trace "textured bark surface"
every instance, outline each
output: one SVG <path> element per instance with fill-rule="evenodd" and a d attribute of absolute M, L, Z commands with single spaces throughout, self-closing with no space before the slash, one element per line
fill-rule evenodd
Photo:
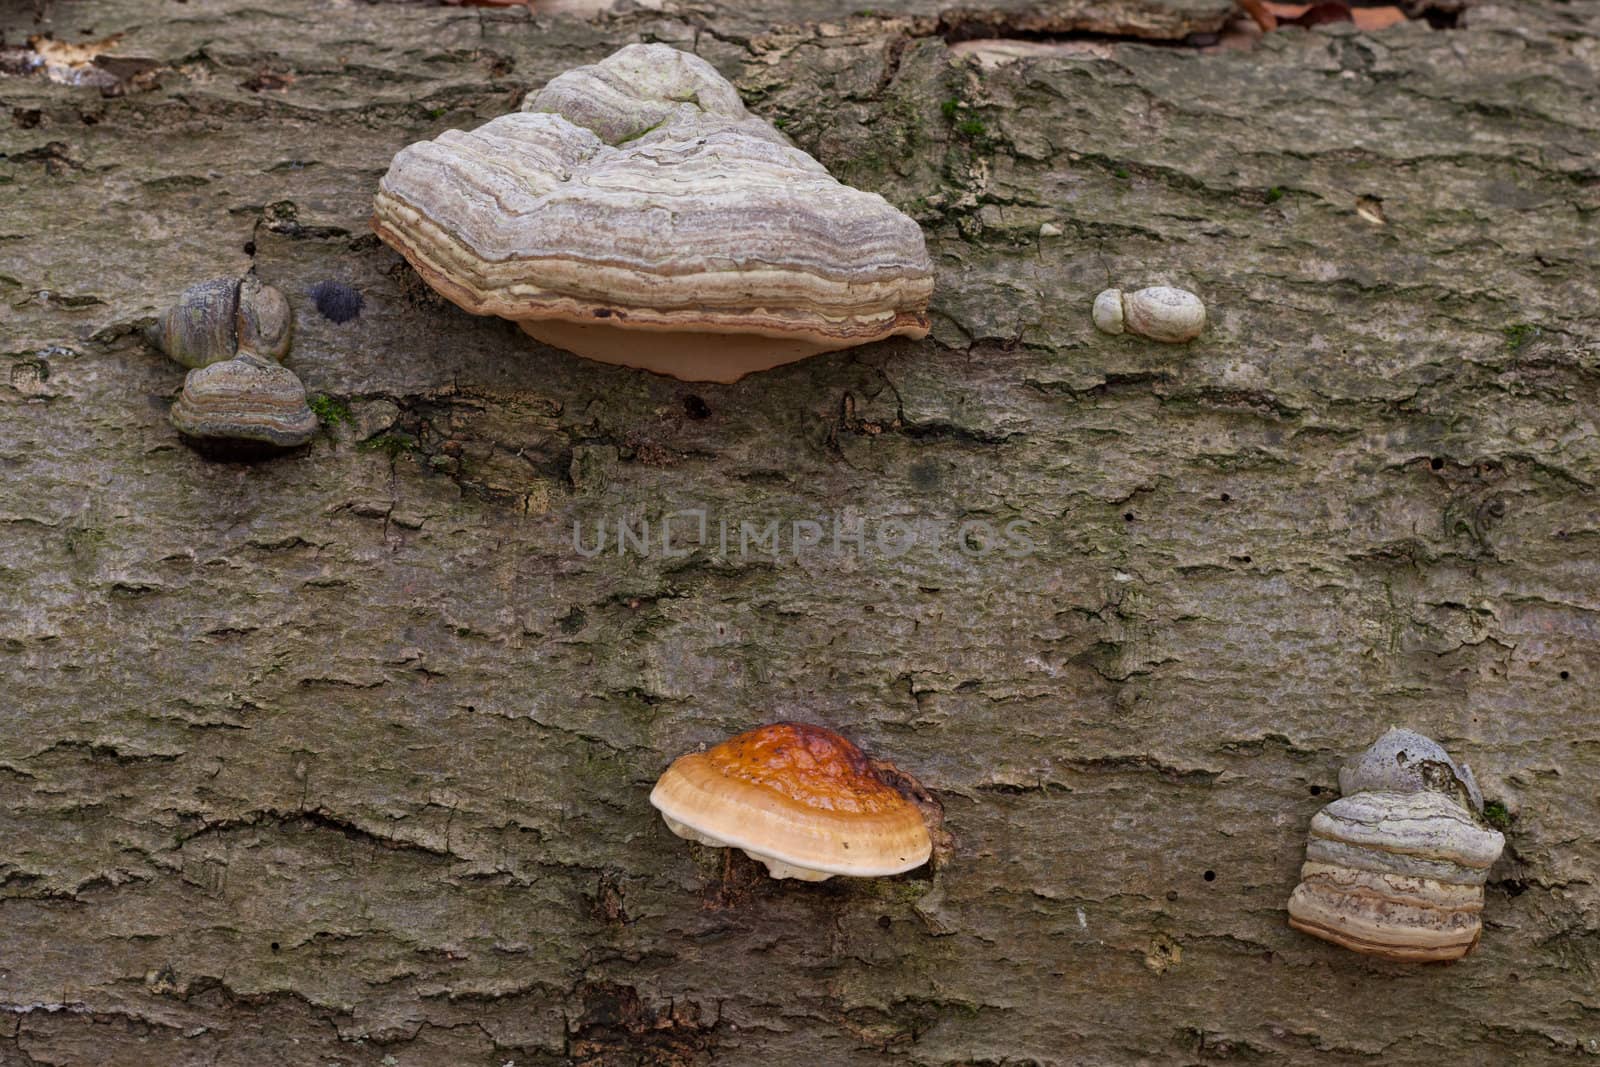
<path fill-rule="evenodd" d="M 1594 884 L 1600 772 L 1600 437 L 1600 3 L 1547 1 L 1471 8 L 1457 29 L 1281 31 L 1246 54 L 1118 42 L 1101 57 L 1045 57 L 990 67 L 951 53 L 941 7 L 712 1 L 593 17 L 329 0 L 11 0 L 0 12 L 4 42 L 120 38 L 113 94 L 13 72 L 0 84 L 0 1064 L 848 1064 L 1547 1063 L 1600 1054 L 1600 897 Z M 500 115 L 551 75 L 638 39 L 698 50 L 841 179 L 882 193 L 922 222 L 939 270 L 933 337 L 814 358 L 728 387 L 689 385 L 579 360 L 441 302 L 365 226 L 378 176 L 403 144 Z M 1394 722 L 1431 734 L 1472 765 L 1507 829 L 1479 951 L 1454 967 L 1375 963 L 1290 931 L 1284 919 L 1312 814 L 1335 794 L 1337 766 Z M 955 848 L 937 867 L 892 880 L 796 885 L 670 836 L 645 802 L 652 780 L 680 751 L 777 717 L 826 723 L 916 775 L 942 799 Z M 179 443 L 165 416 L 183 375 L 137 334 L 187 283 L 253 269 L 296 303 L 295 367 L 331 423 L 304 454 L 251 466 L 206 461 Z M 1099 288 L 1160 282 L 1194 288 L 1213 310 L 1209 332 L 1184 349 L 1094 334 L 1087 309 Z M 664 555 L 661 517 L 698 507 L 736 543 Z M 971 520 L 1027 531 L 1032 554 L 963 552 L 956 528 Z M 360 291 L 362 314 L 335 325 L 307 293 L 328 280 Z M 738 524 L 776 522 L 781 553 L 738 552 Z M 616 552 L 617 516 L 652 528 L 651 553 Z M 890 519 L 918 526 L 909 551 L 881 550 Z M 793 522 L 818 522 L 825 544 L 795 553 Z"/>

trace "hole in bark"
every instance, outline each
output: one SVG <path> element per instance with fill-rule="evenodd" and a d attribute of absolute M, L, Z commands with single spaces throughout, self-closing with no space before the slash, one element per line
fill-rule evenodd
<path fill-rule="evenodd" d="M 256 253 L 256 246 L 253 241 L 249 241 L 244 244 L 242 251 L 249 256 L 254 256 Z"/>
<path fill-rule="evenodd" d="M 272 942 L 270 945 L 270 951 L 277 954 L 280 950 L 280 944 L 277 942 Z"/>
<path fill-rule="evenodd" d="M 1130 522 L 1135 521 L 1135 514 L 1131 511 L 1125 512 L 1123 516 L 1124 520 Z"/>
<path fill-rule="evenodd" d="M 1433 457 L 1430 462 L 1430 466 L 1432 470 L 1437 471 L 1441 470 L 1444 466 L 1444 459 L 1437 457 Z"/>
<path fill-rule="evenodd" d="M 889 929 L 892 924 L 892 921 L 890 917 L 886 915 L 879 915 L 877 922 L 878 926 L 882 929 Z"/>
<path fill-rule="evenodd" d="M 1320 796 L 1323 791 L 1321 786 L 1317 785 L 1311 785 L 1309 791 L 1311 796 Z"/>
<path fill-rule="evenodd" d="M 1559 673 L 1559 678 L 1562 680 L 1568 680 L 1570 676 L 1570 672 L 1567 670 L 1561 670 Z"/>
<path fill-rule="evenodd" d="M 686 413 L 689 418 L 695 420 L 701 420 L 711 416 L 711 410 L 704 400 L 697 395 L 691 395 L 684 397 L 683 404 Z"/>
<path fill-rule="evenodd" d="M 1203 874 L 1203 879 L 1208 882 L 1214 881 L 1216 877 L 1215 871 L 1207 869 Z"/>
<path fill-rule="evenodd" d="M 1225 503 L 1231 501 L 1231 496 L 1228 492 L 1224 492 L 1220 494 L 1220 500 Z"/>

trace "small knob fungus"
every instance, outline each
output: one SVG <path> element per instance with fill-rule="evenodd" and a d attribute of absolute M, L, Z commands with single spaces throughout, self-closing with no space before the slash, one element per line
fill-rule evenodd
<path fill-rule="evenodd" d="M 1186 290 L 1157 285 L 1130 293 L 1117 289 L 1107 289 L 1098 294 L 1094 303 L 1092 315 L 1095 326 L 1103 332 L 1116 335 L 1127 332 L 1165 343 L 1179 344 L 1192 340 L 1203 331 L 1206 321 L 1206 308 L 1198 296 Z"/>
<path fill-rule="evenodd" d="M 371 225 L 435 289 L 470 313 L 507 317 L 540 341 L 600 361 L 638 367 L 687 380 L 731 382 L 753 371 L 895 335 L 925 336 L 933 273 L 919 226 L 880 197 L 843 185 L 772 126 L 747 112 L 733 87 L 702 59 L 659 44 L 635 44 L 597 64 L 567 72 L 527 98 L 520 113 L 502 116 L 471 132 L 451 131 L 399 151 L 379 187 Z"/>
<path fill-rule="evenodd" d="M 888 781 L 904 773 L 885 774 L 849 740 L 825 728 L 799 723 L 777 723 L 743 733 L 704 752 L 687 754 L 675 761 L 661 777 L 649 798 L 675 835 L 716 847 L 736 847 L 766 865 L 772 877 L 820 881 L 835 875 L 884 877 L 921 866 L 932 854 L 932 839 L 919 808 Z"/>

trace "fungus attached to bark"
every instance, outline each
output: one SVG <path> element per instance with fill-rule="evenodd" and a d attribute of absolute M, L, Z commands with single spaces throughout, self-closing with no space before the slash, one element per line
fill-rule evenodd
<path fill-rule="evenodd" d="M 919 227 L 880 196 L 843 185 L 769 124 L 747 113 L 734 88 L 703 60 L 663 45 L 630 45 L 600 63 L 567 72 L 527 98 L 521 112 L 402 149 L 382 180 L 371 223 L 378 235 L 404 255 L 430 285 L 468 312 L 510 318 L 538 340 L 599 361 L 634 366 L 688 380 L 731 382 L 753 371 L 895 335 L 925 336 L 933 272 Z"/>
<path fill-rule="evenodd" d="M 292 330 L 292 311 L 281 290 L 263 284 L 251 274 L 239 279 L 225 278 L 199 283 L 183 291 L 175 305 L 162 313 L 146 330 L 146 338 L 180 364 L 195 369 L 233 358 L 243 348 L 267 359 L 281 362 L 288 352 Z"/>
<path fill-rule="evenodd" d="M 1198 296 L 1186 290 L 1164 286 L 1155 286 L 1132 292 L 1109 288 L 1098 294 L 1093 304 L 1093 322 L 1098 329 L 1109 334 L 1131 333 L 1164 343 L 1181 344 L 1196 338 L 1206 325 L 1206 308 Z"/>
<path fill-rule="evenodd" d="M 170 409 L 170 420 L 184 438 L 203 452 L 218 458 L 260 458 L 299 447 L 310 440 L 318 424 L 308 405 L 304 386 L 292 371 L 245 348 L 236 357 L 189 371 L 180 396 Z"/>
<path fill-rule="evenodd" d="M 835 875 L 878 876 L 898 874 L 924 864 L 933 852 L 929 830 L 917 806 L 893 785 L 904 773 L 869 759 L 851 742 L 828 729 L 799 723 L 777 723 L 743 733 L 704 752 L 687 754 L 673 763 L 657 782 L 650 799 L 674 834 L 710 846 L 739 848 L 766 865 L 772 877 L 820 881 Z"/>
<path fill-rule="evenodd" d="M 1490 869 L 1504 847 L 1504 837 L 1484 822 L 1482 799 L 1468 765 L 1456 763 L 1438 743 L 1409 731 L 1392 729 L 1340 771 L 1341 796 L 1313 817 L 1301 879 L 1288 901 L 1290 926 L 1357 952 L 1402 962 L 1455 961 L 1474 950 L 1481 934 L 1484 887 Z"/>

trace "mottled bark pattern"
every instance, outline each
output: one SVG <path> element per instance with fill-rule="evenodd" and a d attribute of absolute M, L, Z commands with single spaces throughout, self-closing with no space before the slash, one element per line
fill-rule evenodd
<path fill-rule="evenodd" d="M 1600 92 L 1600 2 L 1547 0 L 1469 8 L 1459 29 L 1282 31 L 1246 54 L 1116 42 L 1106 58 L 1040 58 L 987 68 L 950 52 L 938 6 L 668 0 L 595 17 L 343 0 L 16 0 L 0 6 L 4 45 L 122 35 L 105 89 L 0 75 L 0 1065 L 865 1064 L 1554 1063 L 1600 1053 L 1596 646 L 1600 633 Z M 366 229 L 376 181 L 402 145 L 503 114 L 551 75 L 640 39 L 697 50 L 840 179 L 883 194 L 922 223 L 938 270 L 933 336 L 818 357 L 725 387 L 688 385 L 576 359 L 444 303 Z M 1335 794 L 1337 767 L 1393 723 L 1426 732 L 1473 766 L 1509 844 L 1488 878 L 1483 945 L 1460 965 L 1417 968 L 1371 961 L 1290 930 L 1284 918 L 1312 815 Z M 774 718 L 821 722 L 916 776 L 942 800 L 954 850 L 937 869 L 868 882 L 774 883 L 752 863 L 673 838 L 645 801 L 654 778 L 679 753 Z M 186 284 L 253 270 L 295 304 L 294 366 L 329 425 L 303 453 L 254 466 L 207 461 L 180 442 L 166 417 L 184 374 L 139 335 Z M 1205 297 L 1209 329 L 1183 349 L 1095 333 L 1088 310 L 1098 290 L 1167 283 Z M 660 551 L 661 517 L 692 507 L 731 524 L 781 522 L 783 555 Z M 360 293 L 360 314 L 336 324 L 308 293 L 326 282 Z M 616 552 L 617 515 L 651 522 L 653 553 Z M 986 557 L 962 552 L 956 528 L 980 519 L 999 539 Z M 889 519 L 921 524 L 922 540 L 898 554 L 878 546 Z M 788 523 L 819 522 L 825 543 L 794 558 Z M 605 518 L 610 547 L 588 559 L 572 541 Z M 1013 521 L 1038 550 L 1008 555 Z"/>

